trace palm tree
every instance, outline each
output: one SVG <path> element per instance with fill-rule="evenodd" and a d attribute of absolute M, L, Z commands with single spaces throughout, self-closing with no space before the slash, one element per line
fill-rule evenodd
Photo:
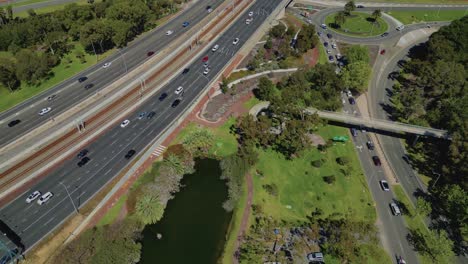
<path fill-rule="evenodd" d="M 335 25 L 340 26 L 344 24 L 346 20 L 346 16 L 344 11 L 341 11 L 339 12 L 335 15 L 334 20 Z"/>
<path fill-rule="evenodd" d="M 354 2 L 355 1 L 350 1 L 345 4 L 344 9 L 346 15 L 350 15 L 351 11 L 354 11 L 356 7 L 356 6 Z"/>
<path fill-rule="evenodd" d="M 375 21 L 382 16 L 382 11 L 380 9 L 376 9 L 372 14 L 372 17 L 374 20 Z"/>
<path fill-rule="evenodd" d="M 160 202 L 155 194 L 150 192 L 143 192 L 138 198 L 135 208 L 136 209 L 136 213 L 140 220 L 145 224 L 151 224 L 155 223 L 161 219 L 163 215 L 164 211 L 164 206 Z"/>

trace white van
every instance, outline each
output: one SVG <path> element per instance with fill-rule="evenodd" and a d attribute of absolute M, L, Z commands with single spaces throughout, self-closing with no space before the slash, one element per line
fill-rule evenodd
<path fill-rule="evenodd" d="M 392 211 L 392 213 L 396 216 L 402 215 L 401 214 L 401 213 L 400 209 L 396 203 L 392 202 L 391 204 L 390 202 L 390 207 Z"/>
<path fill-rule="evenodd" d="M 395 30 L 400 31 L 404 29 L 404 25 L 401 25 L 395 28 L 397 29 Z"/>

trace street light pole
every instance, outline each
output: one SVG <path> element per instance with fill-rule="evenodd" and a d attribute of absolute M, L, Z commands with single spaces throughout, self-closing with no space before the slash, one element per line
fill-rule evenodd
<path fill-rule="evenodd" d="M 435 181 L 432 185 L 432 189 L 434 187 L 441 176 L 441 174 L 439 173 L 435 173 L 437 172 L 432 171 L 433 174 L 438 175 L 437 179 Z"/>
<path fill-rule="evenodd" d="M 120 49 L 117 49 L 123 60 L 125 68 L 125 72 L 128 73 L 128 70 L 124 54 L 122 53 Z"/>
<path fill-rule="evenodd" d="M 58 183 L 61 184 L 65 189 L 69 198 L 70 198 L 72 204 L 76 212 L 79 213 L 79 212 L 73 201 L 73 200 L 70 195 L 66 186 L 61 182 Z"/>

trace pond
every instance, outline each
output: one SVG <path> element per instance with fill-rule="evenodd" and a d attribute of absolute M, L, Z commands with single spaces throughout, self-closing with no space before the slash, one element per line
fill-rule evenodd
<path fill-rule="evenodd" d="M 192 263 L 216 264 L 223 251 L 226 234 L 232 214 L 227 212 L 222 208 L 222 204 L 227 198 L 227 187 L 224 181 L 219 179 L 221 172 L 218 161 L 213 159 L 201 159 L 196 161 L 195 173 L 183 176 L 181 192 L 176 193 L 174 199 L 169 201 L 161 221 L 153 225 L 148 225 L 143 231 L 141 263 L 146 264 L 161 263 L 165 264 Z M 158 233 L 162 235 L 161 239 L 156 238 Z"/>

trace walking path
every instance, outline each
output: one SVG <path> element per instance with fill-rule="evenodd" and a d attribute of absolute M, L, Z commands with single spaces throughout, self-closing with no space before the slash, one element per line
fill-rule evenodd
<path fill-rule="evenodd" d="M 232 257 L 232 262 L 233 264 L 237 264 L 239 263 L 237 258 L 238 254 L 239 247 L 244 235 L 245 235 L 245 231 L 248 227 L 248 222 L 251 210 L 251 208 L 253 197 L 253 182 L 252 177 L 250 173 L 249 172 L 246 176 L 247 188 L 247 196 L 246 205 L 243 212 L 241 223 L 239 230 L 237 234 L 237 238 L 236 243 L 234 249 L 234 254 Z"/>

